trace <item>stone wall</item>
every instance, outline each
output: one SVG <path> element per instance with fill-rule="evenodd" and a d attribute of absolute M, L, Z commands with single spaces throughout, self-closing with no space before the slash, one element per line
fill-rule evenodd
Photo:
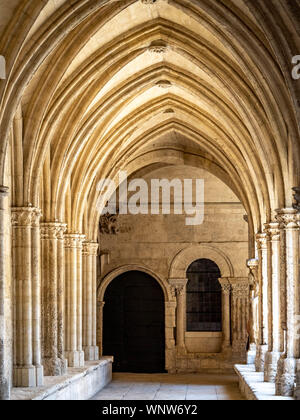
<path fill-rule="evenodd" d="M 102 272 L 100 282 L 105 279 L 100 288 L 104 294 L 108 274 L 122 267 L 127 267 L 126 270 L 143 268 L 156 275 L 164 284 L 169 291 L 169 278 L 173 276 L 171 268 L 178 255 L 184 250 L 184 261 L 185 267 L 180 276 L 185 277 L 188 266 L 197 258 L 203 258 L 214 259 L 214 255 L 218 255 L 229 265 L 225 272 L 220 265 L 221 276 L 240 278 L 247 278 L 246 261 L 248 257 L 248 225 L 244 219 L 245 211 L 238 199 L 224 183 L 207 171 L 201 170 L 188 171 L 181 166 L 155 171 L 145 178 L 150 185 L 150 178 L 185 179 L 191 177 L 204 179 L 205 191 L 204 222 L 200 226 L 186 226 L 185 219 L 187 215 L 118 215 L 116 226 L 118 234 L 101 234 Z M 186 346 L 186 352 L 172 356 L 168 348 L 168 359 L 173 358 L 172 368 L 178 371 L 197 371 L 209 368 L 220 370 L 228 368 L 229 364 L 224 364 L 224 357 L 222 353 L 222 338 L 219 333 L 209 336 L 195 333 L 192 338 L 186 333 L 184 338 Z M 166 328 L 166 336 L 174 336 L 173 330 Z M 167 340 L 167 347 L 172 346 L 172 340 Z M 166 362 L 170 366 L 170 359 Z M 185 327 L 185 318 L 182 323 Z M 226 355 L 225 360 L 229 361 Z"/>

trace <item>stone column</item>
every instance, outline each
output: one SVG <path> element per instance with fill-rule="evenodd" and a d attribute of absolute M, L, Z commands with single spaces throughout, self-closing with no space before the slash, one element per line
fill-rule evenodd
<path fill-rule="evenodd" d="M 82 295 L 83 290 L 82 281 L 82 256 L 83 242 L 85 238 L 85 235 L 78 235 L 77 246 L 77 260 L 76 258 L 77 264 L 77 349 L 81 355 L 82 353 L 84 358 L 83 346 L 82 341 L 83 341 L 82 328 L 83 319 L 82 310 L 83 306 Z M 84 366 L 84 359 L 83 364 Z"/>
<path fill-rule="evenodd" d="M 104 301 L 97 301 L 97 342 L 99 351 L 99 355 L 100 357 L 103 356 L 103 310 L 105 303 Z"/>
<path fill-rule="evenodd" d="M 185 354 L 186 353 L 185 340 L 185 329 L 186 331 L 185 324 L 186 316 L 185 312 L 186 302 L 186 291 L 187 279 L 170 279 L 169 282 L 176 295 L 177 302 L 176 319 L 176 346 L 178 351 Z"/>
<path fill-rule="evenodd" d="M 55 223 L 43 223 L 41 226 L 42 252 L 43 282 L 43 308 L 44 320 L 43 318 L 44 367 L 46 376 L 60 376 L 66 372 L 66 362 L 62 352 L 61 336 L 63 327 L 61 308 L 63 292 L 63 279 L 61 276 L 62 262 L 58 260 L 62 257 L 59 254 L 59 239 L 63 234 L 64 228 L 62 228 L 62 224 L 54 222 Z M 59 353 L 59 346 L 60 348 L 60 356 Z"/>
<path fill-rule="evenodd" d="M 36 208 L 32 215 L 32 262 L 31 266 L 32 270 L 32 313 L 33 331 L 32 329 L 33 337 L 33 363 L 36 368 L 37 386 L 43 385 L 43 381 L 44 369 L 42 365 L 41 330 L 41 245 L 41 238 L 40 225 L 41 211 Z"/>
<path fill-rule="evenodd" d="M 265 364 L 264 377 L 266 382 L 271 382 L 275 383 L 277 372 L 278 361 L 279 361 L 281 354 L 280 331 L 281 327 L 280 300 L 281 285 L 280 276 L 280 234 L 279 223 L 271 223 L 265 226 L 270 239 L 271 263 L 271 277 L 269 299 L 269 347 L 265 357 Z"/>
<path fill-rule="evenodd" d="M 255 365 L 257 372 L 264 372 L 265 356 L 268 350 L 268 288 L 269 277 L 268 264 L 268 246 L 267 244 L 268 238 L 266 233 L 256 235 L 256 239 L 258 247 L 258 256 L 259 264 L 258 268 L 259 290 L 259 319 L 258 342 L 256 354 Z"/>
<path fill-rule="evenodd" d="M 81 305 L 78 298 L 82 293 L 78 289 L 81 285 L 81 273 L 79 279 L 78 276 L 79 272 L 78 267 L 80 266 L 81 271 L 81 264 L 78 263 L 79 249 L 81 254 L 82 240 L 82 235 L 76 234 L 67 234 L 65 237 L 65 283 L 66 293 L 65 300 L 66 312 L 65 317 L 66 321 L 65 330 L 65 357 L 67 358 L 69 367 L 84 367 L 84 354 L 79 345 L 81 340 L 78 336 L 81 332 L 78 328 L 78 318 L 81 311 Z M 78 306 L 79 303 L 80 309 Z"/>
<path fill-rule="evenodd" d="M 250 291 L 248 278 L 231 278 L 230 280 L 232 291 L 232 310 L 233 318 L 232 316 L 233 336 L 232 349 L 235 356 L 239 359 L 243 361 L 246 357 L 248 334 L 247 330 L 249 317 L 249 301 Z"/>
<path fill-rule="evenodd" d="M 222 289 L 222 329 L 223 333 L 222 352 L 228 354 L 231 350 L 231 311 L 230 304 L 231 290 L 231 286 L 230 282 L 228 278 L 220 278 L 219 281 L 221 285 Z"/>
<path fill-rule="evenodd" d="M 6 336 L 5 325 L 5 213 L 6 209 L 5 202 L 7 200 L 8 192 L 8 188 L 0 186 L 0 400 L 10 400 L 10 385 L 5 373 L 5 340 Z"/>
<path fill-rule="evenodd" d="M 96 330 L 97 326 L 96 321 L 96 315 L 97 299 L 96 295 L 97 287 L 97 276 L 96 276 L 98 248 L 98 243 L 90 242 L 85 242 L 83 245 L 83 271 L 82 269 L 83 277 L 83 348 L 85 355 L 85 360 L 90 361 L 99 360 L 99 350 L 96 341 Z"/>
<path fill-rule="evenodd" d="M 277 218 L 285 232 L 286 275 L 286 317 L 286 349 L 285 353 L 280 359 L 278 365 L 278 371 L 276 381 L 276 391 L 277 395 L 288 396 L 293 396 L 294 388 L 296 377 L 296 372 L 297 362 L 299 363 L 300 354 L 299 341 L 299 335 L 297 329 L 297 323 L 299 320 L 299 315 L 300 311 L 299 306 L 299 242 L 298 210 L 291 208 L 277 210 L 278 215 Z"/>
<path fill-rule="evenodd" d="M 15 276 L 15 300 L 16 310 L 15 314 L 16 342 L 16 349 L 14 373 L 14 384 L 18 387 L 32 387 L 41 386 L 43 381 L 43 369 L 40 363 L 40 337 L 39 314 L 40 308 L 39 275 L 39 263 L 37 260 L 39 253 L 38 249 L 33 252 L 33 246 L 37 246 L 36 242 L 37 226 L 32 229 L 32 225 L 37 223 L 37 214 L 40 215 L 40 211 L 32 207 L 26 207 L 22 208 L 12 208 L 13 244 L 14 278 Z"/>
<path fill-rule="evenodd" d="M 173 300 L 165 302 L 165 316 L 166 338 L 166 369 L 168 373 L 172 374 L 176 373 L 176 369 L 175 346 L 175 339 L 174 330 L 176 326 L 176 300 Z M 172 298 L 175 298 L 174 294 Z"/>
<path fill-rule="evenodd" d="M 258 328 L 259 318 L 258 309 L 259 289 L 258 276 L 257 278 L 258 263 L 258 259 L 252 259 L 247 261 L 247 265 L 250 271 L 249 276 L 250 297 L 249 320 L 248 324 L 249 340 L 249 350 L 247 354 L 247 364 L 255 364 L 256 352 L 257 345 L 258 341 Z"/>
<path fill-rule="evenodd" d="M 57 338 L 58 358 L 61 363 L 61 376 L 67 373 L 68 362 L 65 356 L 65 344 L 64 340 L 65 328 L 65 265 L 64 242 L 64 234 L 66 231 L 67 225 L 62 223 L 58 223 L 57 240 L 58 238 L 57 247 L 57 312 Z"/>

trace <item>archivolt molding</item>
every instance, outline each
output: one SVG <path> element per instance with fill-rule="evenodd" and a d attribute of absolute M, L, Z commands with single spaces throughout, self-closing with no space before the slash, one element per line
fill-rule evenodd
<path fill-rule="evenodd" d="M 171 292 L 169 289 L 167 281 L 159 276 L 150 269 L 141 265 L 131 264 L 128 265 L 124 265 L 117 268 L 113 270 L 104 276 L 100 281 L 99 286 L 98 284 L 97 299 L 98 301 L 103 302 L 105 293 L 107 288 L 112 281 L 119 276 L 124 273 L 131 271 L 140 271 L 150 275 L 152 277 L 159 283 L 163 291 L 166 303 L 172 300 Z"/>
<path fill-rule="evenodd" d="M 201 245 L 196 245 L 190 246 L 182 250 L 176 255 L 171 264 L 169 275 L 169 279 L 176 278 L 186 278 L 186 274 L 187 270 L 191 263 L 199 259 L 209 259 L 215 262 L 218 266 L 221 272 L 221 277 L 234 277 L 234 270 L 229 258 L 220 250 L 214 247 L 200 244 Z"/>

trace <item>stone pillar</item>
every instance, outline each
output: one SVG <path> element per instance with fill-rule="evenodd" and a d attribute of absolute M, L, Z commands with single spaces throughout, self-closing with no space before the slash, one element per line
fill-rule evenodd
<path fill-rule="evenodd" d="M 286 349 L 285 353 L 280 359 L 278 365 L 278 371 L 276 381 L 276 394 L 283 396 L 293 396 L 294 388 L 296 377 L 296 368 L 300 358 L 299 337 L 297 326 L 300 310 L 299 305 L 299 230 L 298 221 L 299 217 L 297 209 L 288 208 L 277 211 L 277 218 L 285 232 L 286 275 L 286 317 Z"/>
<path fill-rule="evenodd" d="M 66 231 L 67 225 L 60 222 L 58 226 L 57 237 L 58 240 L 57 245 L 57 299 L 58 297 L 57 306 L 57 345 L 58 351 L 57 355 L 61 363 L 61 376 L 67 373 L 68 362 L 65 356 L 65 344 L 64 340 L 65 328 L 65 265 L 64 242 L 64 234 Z"/>
<path fill-rule="evenodd" d="M 65 330 L 65 357 L 67 358 L 69 367 L 84 367 L 84 353 L 80 347 L 81 338 L 77 337 L 81 332 L 81 326 L 78 330 L 78 322 L 79 314 L 81 314 L 81 305 L 78 298 L 83 293 L 78 289 L 81 285 L 81 275 L 78 269 L 79 265 L 81 271 L 81 265 L 78 261 L 78 257 L 81 253 L 82 241 L 82 235 L 76 234 L 67 234 L 65 237 L 65 302 L 66 311 L 65 316 L 66 321 Z"/>
<path fill-rule="evenodd" d="M 258 328 L 259 318 L 258 309 L 259 289 L 258 276 L 257 278 L 258 263 L 258 259 L 252 259 L 247 261 L 247 265 L 250 271 L 249 276 L 250 297 L 249 320 L 248 324 L 249 340 L 249 349 L 247 355 L 247 364 L 255 364 L 256 352 L 257 345 L 258 341 Z"/>
<path fill-rule="evenodd" d="M 165 316 L 166 338 L 166 369 L 168 373 L 172 374 L 176 373 L 176 369 L 175 346 L 175 339 L 174 330 L 176 326 L 176 300 L 173 300 L 165 302 Z M 174 294 L 172 298 L 175 298 Z"/>
<path fill-rule="evenodd" d="M 185 329 L 186 331 L 185 325 L 186 315 L 185 311 L 186 305 L 186 291 L 187 279 L 170 279 L 169 282 L 176 295 L 177 302 L 176 321 L 176 344 L 177 350 L 181 353 L 186 353 L 185 340 Z"/>
<path fill-rule="evenodd" d="M 266 226 L 267 233 L 270 239 L 270 249 L 271 253 L 270 257 L 271 267 L 271 278 L 269 294 L 269 347 L 265 357 L 265 364 L 264 377 L 266 382 L 271 382 L 275 383 L 276 379 L 278 362 L 280 358 L 281 354 L 280 330 L 281 328 L 280 293 L 281 289 L 280 268 L 280 234 L 279 223 L 271 223 Z"/>
<path fill-rule="evenodd" d="M 104 301 L 97 301 L 97 341 L 99 352 L 100 357 L 103 356 L 103 310 L 105 303 Z"/>
<path fill-rule="evenodd" d="M 33 327 L 32 325 L 33 341 L 33 363 L 36 368 L 37 386 L 42 385 L 43 381 L 44 369 L 42 365 L 41 354 L 42 356 L 41 335 L 41 245 L 40 247 L 41 241 L 40 225 L 41 211 L 37 209 L 32 213 L 32 262 L 31 266 L 32 270 L 32 319 Z"/>
<path fill-rule="evenodd" d="M 259 264 L 258 268 L 259 290 L 259 318 L 258 341 L 255 363 L 256 371 L 259 372 L 264 372 L 265 356 L 268 350 L 268 283 L 269 279 L 268 260 L 268 246 L 267 244 L 268 238 L 266 233 L 256 235 L 256 239 L 258 247 L 258 256 Z"/>
<path fill-rule="evenodd" d="M 61 302 L 63 298 L 63 281 L 62 274 L 61 248 L 59 253 L 59 245 L 61 247 L 59 240 L 63 234 L 65 228 L 59 223 L 43 223 L 41 226 L 42 252 L 43 292 L 43 334 L 44 352 L 43 350 L 45 376 L 60 376 L 66 372 L 66 362 L 62 352 L 61 346 L 63 346 L 62 340 L 63 326 Z"/>
<path fill-rule="evenodd" d="M 76 257 L 77 265 L 77 349 L 80 353 L 84 355 L 82 342 L 83 342 L 82 328 L 83 322 L 82 308 L 83 308 L 82 294 L 83 290 L 82 281 L 82 256 L 83 242 L 85 238 L 85 235 L 78 235 L 77 248 L 77 259 Z M 84 359 L 83 364 L 84 366 Z"/>
<path fill-rule="evenodd" d="M 250 291 L 248 278 L 231 278 L 230 280 L 232 291 L 232 322 L 233 338 L 232 347 L 233 353 L 239 360 L 243 361 L 246 357 L 248 334 L 247 330 L 249 317 L 249 301 Z"/>
<path fill-rule="evenodd" d="M 40 326 L 39 317 L 40 309 L 39 263 L 37 260 L 39 257 L 39 250 L 35 249 L 33 253 L 33 246 L 37 246 L 36 239 L 38 224 L 37 220 L 40 216 L 40 211 L 32 207 L 12 208 L 13 244 L 14 278 L 15 276 L 15 300 L 16 310 L 15 314 L 16 342 L 16 350 L 14 372 L 14 385 L 18 387 L 32 387 L 41 386 L 43 382 L 43 369 L 40 363 L 41 358 L 40 351 Z"/>
<path fill-rule="evenodd" d="M 83 245 L 83 271 L 82 269 L 83 277 L 83 348 L 85 355 L 85 360 L 90 361 L 99 360 L 99 351 L 96 340 L 96 330 L 97 326 L 96 319 L 97 297 L 96 298 L 97 286 L 97 276 L 96 276 L 98 248 L 98 243 L 90 242 L 85 242 Z"/>
<path fill-rule="evenodd" d="M 222 329 L 223 333 L 222 352 L 228 354 L 231 350 L 231 311 L 230 304 L 231 290 L 231 286 L 230 282 L 228 278 L 220 278 L 219 281 L 221 285 L 222 289 Z"/>
<path fill-rule="evenodd" d="M 5 262 L 4 264 L 5 258 L 5 214 L 6 209 L 5 202 L 6 198 L 8 195 L 8 188 L 0 186 L 0 400 L 10 400 L 10 385 L 5 373 L 5 336 L 6 338 L 5 324 Z"/>

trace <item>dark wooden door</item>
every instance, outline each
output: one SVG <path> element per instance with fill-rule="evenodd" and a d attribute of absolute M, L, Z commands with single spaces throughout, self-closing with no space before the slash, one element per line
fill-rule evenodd
<path fill-rule="evenodd" d="M 113 355 L 115 359 L 113 367 L 115 372 L 152 373 L 164 372 L 165 366 L 165 335 L 164 298 L 162 290 L 160 286 L 155 279 L 145 273 L 136 271 L 132 271 L 123 274 L 114 280 L 108 287 L 105 294 L 105 301 L 103 323 L 103 351 L 105 355 Z"/>

